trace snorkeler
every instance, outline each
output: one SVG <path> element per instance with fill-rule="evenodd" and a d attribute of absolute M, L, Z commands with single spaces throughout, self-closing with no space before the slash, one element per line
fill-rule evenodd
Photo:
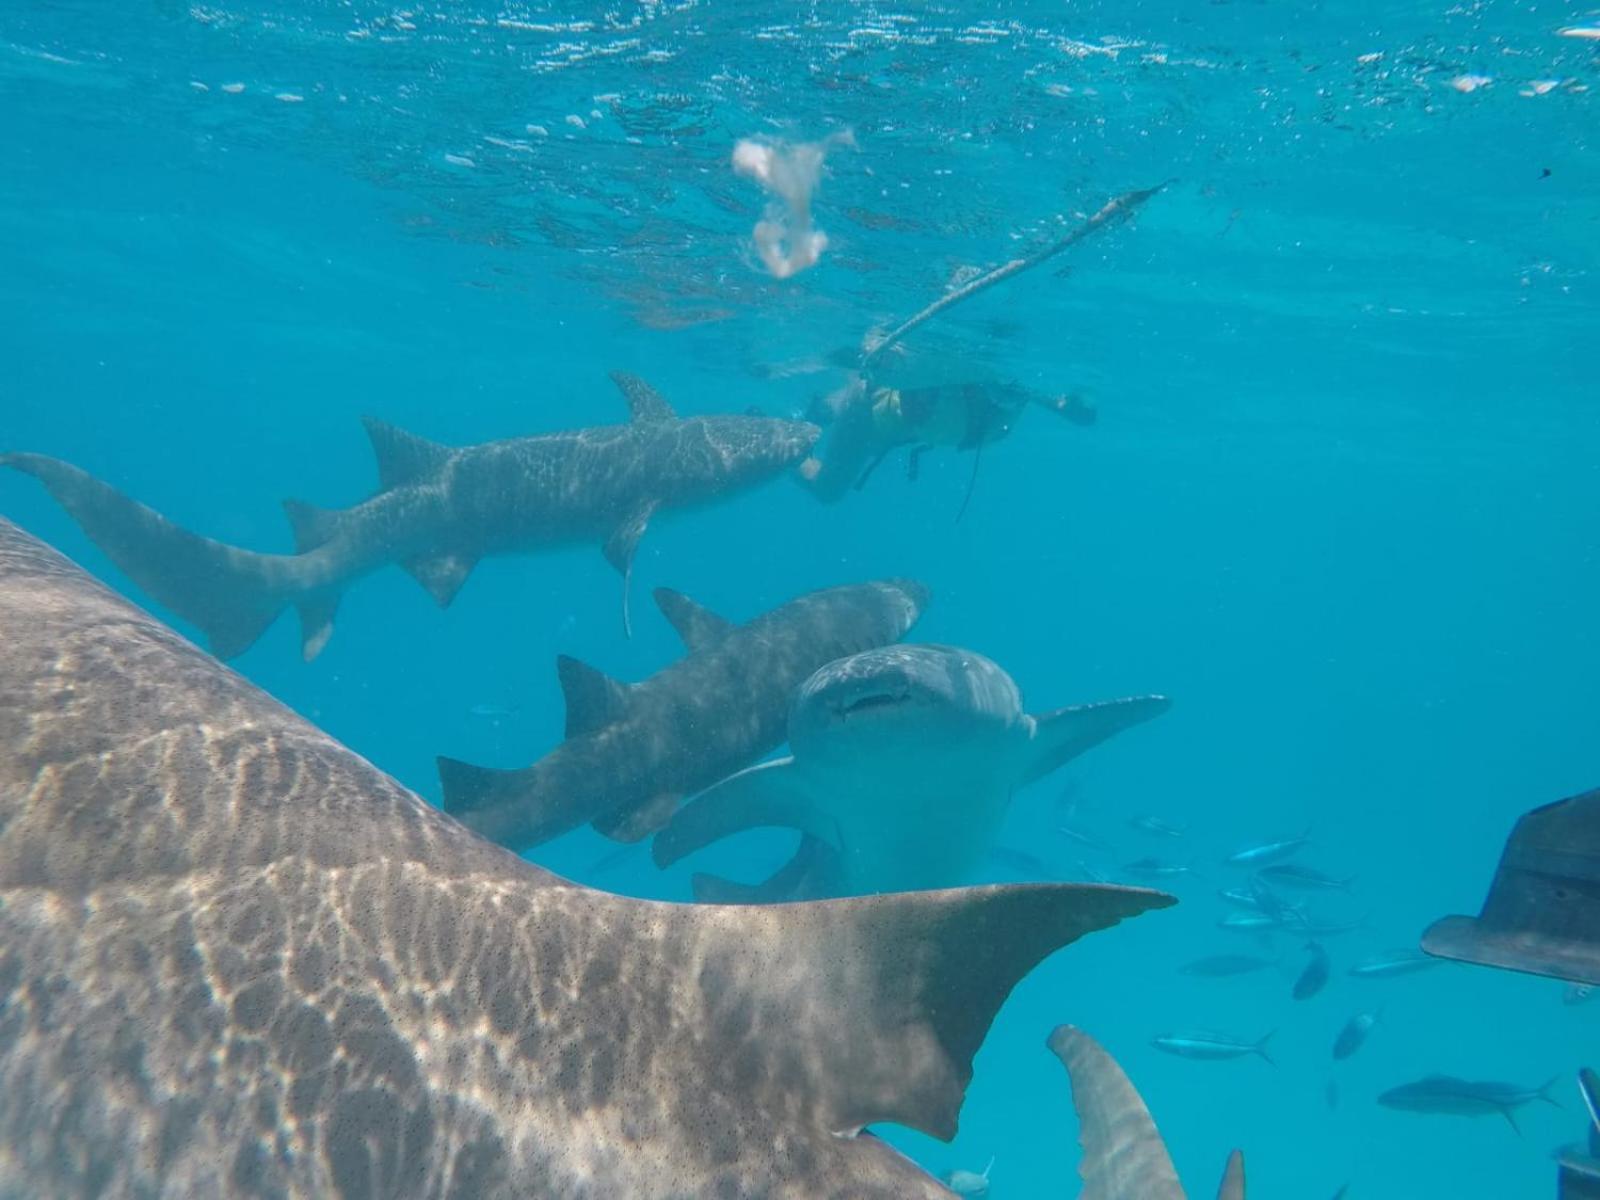
<path fill-rule="evenodd" d="M 1080 425 L 1094 424 L 1097 411 L 1080 397 L 1071 395 L 1047 395 L 1014 383 L 975 381 L 902 388 L 875 385 L 859 378 L 815 405 L 813 419 L 829 426 L 820 453 L 803 467 L 802 476 L 813 493 L 824 502 L 836 502 L 853 489 L 860 489 L 886 457 L 898 447 L 911 446 L 907 467 L 908 479 L 916 480 L 921 453 L 940 446 L 974 451 L 973 483 L 984 446 L 1008 436 L 1027 405 L 1036 404 Z"/>

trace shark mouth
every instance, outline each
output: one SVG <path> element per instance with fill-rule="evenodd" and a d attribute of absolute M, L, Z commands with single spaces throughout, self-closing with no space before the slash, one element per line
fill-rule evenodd
<path fill-rule="evenodd" d="M 837 706 L 836 711 L 841 718 L 845 720 L 871 712 L 898 707 L 907 702 L 910 698 L 906 693 L 870 693 Z"/>

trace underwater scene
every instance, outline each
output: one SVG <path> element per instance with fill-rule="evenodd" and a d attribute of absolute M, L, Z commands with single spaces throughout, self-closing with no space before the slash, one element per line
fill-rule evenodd
<path fill-rule="evenodd" d="M 637 3 L 9 0 L 0 11 L 0 1197 L 165 1196 L 1239 1198 L 1460 1199 L 1600 1195 L 1600 799 L 1600 387 L 1600 7 L 1575 2 L 874 4 Z"/>

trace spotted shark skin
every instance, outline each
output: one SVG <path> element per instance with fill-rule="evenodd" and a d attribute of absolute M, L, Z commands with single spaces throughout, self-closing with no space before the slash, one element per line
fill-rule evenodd
<path fill-rule="evenodd" d="M 574 886 L 480 839 L 12 525 L 0 521 L 0 1192 L 16 1196 L 438 1198 L 878 1200 L 949 1195 L 933 1178 L 860 1129 L 885 1120 L 952 1137 L 972 1058 L 1005 994 L 1040 958 L 1080 936 L 1173 901 L 1138 889 L 1060 885 L 986 888 L 772 908 L 718 908 L 642 903 Z"/>
<path fill-rule="evenodd" d="M 37 478 L 101 550 L 152 599 L 205 632 L 214 653 L 227 660 L 245 651 L 291 604 L 300 611 L 303 657 L 314 659 L 330 637 L 340 596 L 352 582 L 390 563 L 402 566 L 443 606 L 448 606 L 482 557 L 601 542 L 608 560 L 628 579 L 636 547 L 655 514 L 706 505 L 767 482 L 804 460 L 820 431 L 807 423 L 745 415 L 680 418 L 651 387 L 631 375 L 613 373 L 634 415 L 629 423 L 450 448 L 368 418 L 365 423 L 379 465 L 380 490 L 367 500 L 344 510 L 321 509 L 296 501 L 284 502 L 298 545 L 294 555 L 256 553 L 193 534 L 71 464 L 36 453 L 0 453 L 0 463 Z"/>
<path fill-rule="evenodd" d="M 913 580 L 884 580 L 812 591 L 738 626 L 678 593 L 659 588 L 655 600 L 685 642 L 685 656 L 637 685 L 619 683 L 568 657 L 557 661 L 567 705 L 566 740 L 532 766 L 515 770 L 488 769 L 446 758 L 439 759 L 444 809 L 486 837 L 512 848 L 527 849 L 588 821 L 617 840 L 636 841 L 664 825 L 681 801 L 759 759 L 783 742 L 789 705 L 795 689 L 825 663 L 899 640 L 912 626 L 928 601 L 928 589 Z"/>

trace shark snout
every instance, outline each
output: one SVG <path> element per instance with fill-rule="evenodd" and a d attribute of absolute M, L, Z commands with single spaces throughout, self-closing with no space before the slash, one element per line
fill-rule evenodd
<path fill-rule="evenodd" d="M 902 632 L 907 631 L 914 625 L 931 600 L 931 589 L 925 584 L 917 580 L 906 578 L 896 578 L 885 581 L 885 585 L 899 601 L 901 606 Z"/>
<path fill-rule="evenodd" d="M 817 461 L 813 456 L 814 447 L 821 437 L 822 431 L 819 426 L 805 421 L 782 420 L 775 423 L 778 427 L 769 440 L 767 449 L 766 460 L 769 465 L 781 468 L 797 467 L 804 476 L 810 465 Z"/>

